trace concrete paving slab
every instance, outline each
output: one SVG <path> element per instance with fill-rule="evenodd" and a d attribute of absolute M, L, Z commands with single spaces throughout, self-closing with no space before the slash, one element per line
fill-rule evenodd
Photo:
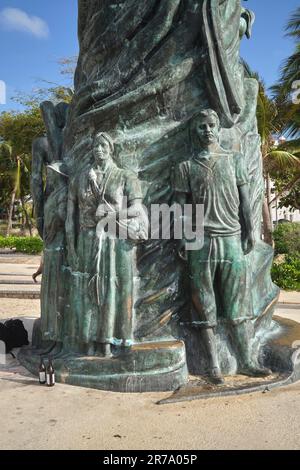
<path fill-rule="evenodd" d="M 24 254 L 24 255 L 20 254 L 16 255 L 8 255 L 10 254 L 2 255 L 4 254 L 0 255 L 0 264 L 7 263 L 19 265 L 17 264 L 31 264 L 36 265 L 38 266 L 40 262 L 40 256 L 36 255 L 28 255 Z"/>
<path fill-rule="evenodd" d="M 38 318 L 40 315 L 40 300 L 24 299 L 18 299 L 2 298 L 0 301 L 0 321 L 10 318 L 29 317 L 29 318 L 33 317 Z"/>
<path fill-rule="evenodd" d="M 279 303 L 281 303 L 285 304 L 285 303 L 289 304 L 290 303 L 295 304 L 299 304 L 300 306 L 300 292 L 292 291 L 285 291 L 281 290 L 279 299 Z"/>
<path fill-rule="evenodd" d="M 0 436 L 0 449 L 67 449 L 134 450 L 143 449 L 150 450 L 247 449 L 266 450 L 283 449 L 300 450 L 300 383 L 290 386 L 264 393 L 259 392 L 237 397 L 226 397 L 157 406 L 157 401 L 167 397 L 171 393 L 120 394 L 58 384 L 51 389 L 39 385 L 37 379 L 20 366 L 16 360 L 9 358 L 9 367 L 0 366 L 1 431 Z M 0 318 L 5 319 L 4 313 L 9 311 L 12 316 L 26 316 L 26 312 L 31 312 L 33 317 L 39 316 L 39 302 L 9 299 L 0 299 Z M 277 310 L 276 314 L 300 321 L 300 309 L 286 307 Z M 28 329 L 34 320 L 28 316 L 25 320 Z"/>
<path fill-rule="evenodd" d="M 12 291 L 28 291 L 39 292 L 40 290 L 40 285 L 38 284 L 33 283 L 27 284 L 4 284 L 0 283 L 0 292 L 5 290 Z"/>
<path fill-rule="evenodd" d="M 9 262 L 3 263 L 4 262 L 0 263 L 0 269 L 1 275 L 10 275 L 14 277 L 21 275 L 32 275 L 37 269 L 39 265 L 39 263 L 35 264 L 36 263 L 21 264 L 13 263 Z"/>
<path fill-rule="evenodd" d="M 6 279 L 0 276 L 0 284 L 1 286 L 10 285 L 16 286 L 17 289 L 19 285 L 20 286 L 38 286 L 42 283 L 38 282 L 34 283 L 33 281 L 29 276 L 28 278 L 22 277 L 14 280 L 8 279 Z"/>
<path fill-rule="evenodd" d="M 257 393 L 240 397 L 231 397 L 159 406 L 155 404 L 157 400 L 165 397 L 166 393 L 152 394 L 120 394 L 86 389 L 58 384 L 51 389 L 39 385 L 36 379 L 25 372 L 19 370 L 17 363 L 10 373 L 1 372 L 1 424 L 0 449 L 81 449 L 122 450 L 153 449 L 158 450 L 179 449 L 183 450 L 202 449 L 300 449 L 300 384 L 263 394 Z"/>
<path fill-rule="evenodd" d="M 292 320 L 300 323 L 300 306 L 297 308 L 294 307 L 289 305 L 288 307 L 287 305 L 276 309 L 276 310 L 275 314 L 283 318 L 291 319 Z"/>

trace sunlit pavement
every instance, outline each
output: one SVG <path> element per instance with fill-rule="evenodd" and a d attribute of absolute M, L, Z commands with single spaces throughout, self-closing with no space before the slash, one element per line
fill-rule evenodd
<path fill-rule="evenodd" d="M 45 386 L 40 386 L 36 378 L 32 376 L 11 357 L 7 356 L 8 364 L 0 366 L 0 388 L 1 410 L 0 449 L 153 449 L 157 450 L 182 449 L 300 449 L 300 383 L 268 392 L 240 396 L 217 398 L 159 406 L 155 403 L 171 393 L 125 394 L 106 392 L 58 384 L 50 389 Z M 26 326 L 32 324 L 33 318 L 39 316 L 39 300 L 0 298 L 0 319 L 11 317 L 23 317 Z M 282 293 L 276 315 L 300 322 L 300 293 Z M 18 275 L 10 278 L 30 278 L 32 268 L 36 269 L 39 263 L 39 257 L 35 257 L 22 264 L 0 262 L 0 273 L 14 273 Z"/>

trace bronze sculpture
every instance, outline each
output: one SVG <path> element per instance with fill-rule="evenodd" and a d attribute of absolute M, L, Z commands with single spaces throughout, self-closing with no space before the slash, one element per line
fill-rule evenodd
<path fill-rule="evenodd" d="M 269 276 L 274 251 L 261 240 L 261 212 L 263 192 L 262 163 L 256 117 L 257 81 L 247 76 L 239 56 L 240 41 L 244 35 L 250 37 L 254 14 L 241 6 L 240 0 L 127 0 L 120 2 L 109 0 L 79 0 L 79 38 L 80 52 L 75 78 L 75 91 L 64 129 L 53 133 L 59 155 L 68 169 L 68 204 L 65 234 L 67 258 L 62 269 L 64 280 L 64 309 L 61 329 L 62 349 L 54 358 L 58 378 L 69 383 L 107 389 L 138 391 L 175 389 L 188 381 L 188 372 L 204 375 L 208 368 L 212 381 L 222 382 L 222 376 L 239 372 L 251 375 L 268 375 L 263 353 L 265 342 L 272 325 L 272 317 L 279 291 Z M 171 204 L 178 192 L 191 177 L 188 168 L 194 164 L 200 178 L 215 184 L 215 174 L 209 165 L 225 165 L 218 172 L 226 178 L 215 192 L 219 198 L 224 188 L 224 199 L 218 206 L 227 213 L 212 213 L 212 223 L 218 223 L 217 236 L 207 241 L 204 250 L 189 254 L 190 268 L 177 257 L 177 241 L 147 238 L 141 207 L 142 202 L 149 211 L 152 205 Z M 207 151 L 196 163 L 190 143 L 190 124 L 204 109 L 214 109 L 208 116 L 215 128 L 195 132 L 209 139 L 214 136 L 216 142 L 205 144 Z M 208 263 L 207 249 L 217 256 L 223 251 L 236 268 L 231 272 L 228 266 L 217 264 L 206 274 L 200 267 Z M 103 222 L 116 219 L 119 230 L 129 225 L 129 238 L 106 239 Z M 194 304 L 197 321 L 207 322 L 202 338 L 187 326 Z M 23 355 L 23 363 L 34 371 L 37 351 Z M 231 322 L 230 330 L 235 338 L 232 342 L 221 319 L 225 315 Z M 190 279 L 191 265 L 196 276 L 192 295 Z M 211 311 L 200 308 L 206 293 Z M 171 179 L 174 172 L 182 176 L 182 185 Z M 120 200 L 126 194 L 130 203 L 120 208 Z M 241 292 L 251 293 L 251 302 L 247 293 L 245 303 L 241 299 Z M 237 215 L 240 203 L 243 209 L 243 220 Z M 210 157 L 210 151 L 221 154 L 221 158 Z M 233 174 L 232 185 L 228 184 L 229 174 Z M 219 236 L 223 229 L 230 237 Z M 221 309 L 219 296 L 225 305 Z M 209 284 L 215 280 L 214 290 Z M 208 284 L 205 293 L 202 285 Z"/>

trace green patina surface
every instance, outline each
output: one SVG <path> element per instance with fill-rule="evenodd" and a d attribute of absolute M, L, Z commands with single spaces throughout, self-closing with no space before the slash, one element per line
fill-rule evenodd
<path fill-rule="evenodd" d="M 79 0 L 79 38 L 80 52 L 75 78 L 75 95 L 70 107 L 45 102 L 42 106 L 48 137 L 39 139 L 33 145 L 33 195 L 39 218 L 39 229 L 45 241 L 41 320 L 42 329 L 38 349 L 24 352 L 20 359 L 33 370 L 37 355 L 56 345 L 52 352 L 59 377 L 63 377 L 64 366 L 68 368 L 69 382 L 81 385 L 92 384 L 99 388 L 124 390 L 123 372 L 137 377 L 146 373 L 147 356 L 153 365 L 145 380 L 132 386 L 131 391 L 149 391 L 163 377 L 161 389 L 173 389 L 187 382 L 186 362 L 190 372 L 204 373 L 209 361 L 199 331 L 187 327 L 192 311 L 193 288 L 190 280 L 191 270 L 197 277 L 198 292 L 210 296 L 209 304 L 214 306 L 216 352 L 223 373 L 236 373 L 239 360 L 239 347 L 234 354 L 229 340 L 230 332 L 219 318 L 246 316 L 249 324 L 238 336 L 236 345 L 246 338 L 256 359 L 264 337 L 270 327 L 271 315 L 260 318 L 279 293 L 270 278 L 273 250 L 261 241 L 261 210 L 263 194 L 262 163 L 256 119 L 257 82 L 247 77 L 240 61 L 240 42 L 244 35 L 250 37 L 254 14 L 242 8 L 240 0 Z M 178 165 L 191 161 L 196 145 L 191 127 L 199 111 L 211 107 L 221 119 L 218 140 L 223 156 L 239 155 L 247 178 L 248 221 L 255 244 L 246 257 L 241 249 L 245 246 L 238 229 L 234 241 L 219 239 L 215 254 L 226 253 L 238 266 L 231 275 L 218 267 L 213 289 L 204 289 L 205 281 L 200 261 L 211 261 L 206 245 L 201 253 L 189 254 L 189 264 L 179 258 L 177 241 L 145 239 L 145 219 L 140 208 L 142 203 L 148 208 L 153 204 L 171 204 L 177 196 L 172 177 Z M 130 240 L 104 240 L 101 236 L 101 220 L 115 215 L 129 228 Z M 227 215 L 219 220 L 224 228 L 228 223 L 228 195 L 234 193 L 232 203 L 240 205 L 241 195 L 235 182 L 224 180 L 224 200 L 218 200 Z M 43 166 L 59 162 L 50 172 L 45 189 L 42 180 Z M 127 207 L 130 215 L 123 220 L 120 199 L 128 195 Z M 136 345 L 154 344 L 156 348 L 139 350 Z M 97 362 L 97 369 L 92 371 L 89 364 L 93 356 Z M 166 353 L 165 340 L 177 344 Z M 186 360 L 182 344 L 178 339 L 184 340 L 187 353 Z M 122 371 L 113 365 L 122 360 Z M 233 223 L 244 225 L 239 216 Z M 199 177 L 206 177 L 204 168 Z"/>

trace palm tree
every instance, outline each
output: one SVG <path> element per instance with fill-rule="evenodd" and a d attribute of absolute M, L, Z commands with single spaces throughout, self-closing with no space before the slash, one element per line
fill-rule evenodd
<path fill-rule="evenodd" d="M 271 245 L 273 244 L 273 223 L 271 213 L 272 206 L 279 198 L 284 196 L 293 189 L 300 179 L 300 141 L 296 139 L 288 141 L 284 140 L 279 144 L 275 141 L 274 136 L 282 136 L 285 128 L 287 127 L 287 118 L 285 106 L 280 107 L 279 102 L 268 97 L 263 82 L 260 81 L 257 110 L 258 128 L 261 138 L 261 146 L 263 162 L 263 168 L 265 181 L 266 193 L 263 209 L 264 240 Z M 285 188 L 273 198 L 271 188 L 271 174 L 278 172 L 284 173 L 292 170 L 295 175 Z"/>
<path fill-rule="evenodd" d="M 273 224 L 271 212 L 272 205 L 294 188 L 300 179 L 300 140 L 296 139 L 282 142 L 278 145 L 274 136 L 282 136 L 287 125 L 287 107 L 282 101 L 269 97 L 264 83 L 257 73 L 253 72 L 248 65 L 244 63 L 245 69 L 248 76 L 257 80 L 259 84 L 259 89 L 257 105 L 257 113 L 258 131 L 261 137 L 261 147 L 265 185 L 266 189 L 262 215 L 263 221 L 263 233 L 265 242 L 273 246 Z M 278 172 L 287 172 L 292 170 L 295 177 L 272 199 L 272 187 L 271 174 Z"/>
<path fill-rule="evenodd" d="M 278 104 L 270 99 L 265 93 L 264 89 L 261 84 L 257 110 L 258 126 L 262 141 L 261 149 L 262 151 L 264 178 L 265 178 L 266 196 L 264 202 L 263 211 L 264 240 L 271 245 L 273 244 L 273 224 L 271 210 L 274 203 L 277 203 L 278 199 L 286 194 L 293 189 L 300 179 L 300 143 L 298 140 L 290 141 L 282 141 L 279 145 L 274 138 L 274 135 L 282 135 L 283 130 L 285 123 L 282 115 L 284 111 Z M 272 199 L 271 180 L 271 175 L 277 172 L 282 173 L 288 172 L 292 170 L 296 175 L 279 194 L 278 192 Z"/>
<path fill-rule="evenodd" d="M 30 194 L 30 176 L 31 150 L 33 140 L 44 133 L 44 124 L 38 107 L 33 107 L 21 112 L 5 112 L 0 114 L 0 165 L 4 171 L 6 184 L 9 191 L 9 196 L 5 191 L 5 202 L 4 206 L 9 207 L 8 211 L 8 217 L 7 236 L 11 232 L 14 203 L 17 197 L 21 201 L 23 217 L 26 221 L 26 224 L 30 232 L 32 224 L 25 202 L 28 198 Z M 3 198 L 2 184 L 1 186 L 1 198 Z"/>
<path fill-rule="evenodd" d="M 292 95 L 294 88 L 300 80 L 300 7 L 298 7 L 291 17 L 286 26 L 286 36 L 291 38 L 296 41 L 294 53 L 284 61 L 281 68 L 281 74 L 278 83 L 272 87 L 274 98 L 285 111 L 285 125 L 283 130 L 289 137 L 296 138 L 300 138 L 300 105 L 292 102 Z"/>
<path fill-rule="evenodd" d="M 6 233 L 7 238 L 10 234 L 12 229 L 12 221 L 15 202 L 17 198 L 21 197 L 22 207 L 30 233 L 31 233 L 31 223 L 30 218 L 26 210 L 24 202 L 24 196 L 22 192 L 21 182 L 24 172 L 26 175 L 29 171 L 27 165 L 26 159 L 24 155 L 14 155 L 13 148 L 9 143 L 1 142 L 0 145 L 0 174 L 4 177 L 8 177 L 8 183 L 10 194 L 10 200 L 8 212 L 8 219 Z"/>
<path fill-rule="evenodd" d="M 278 174 L 283 174 L 287 173 L 292 175 L 287 183 L 273 198 L 269 198 L 268 205 L 270 207 L 279 200 L 287 196 L 296 186 L 300 180 L 300 140 L 294 140 L 285 142 L 271 149 L 269 153 L 265 157 L 265 171 L 267 171 L 269 175 Z"/>

